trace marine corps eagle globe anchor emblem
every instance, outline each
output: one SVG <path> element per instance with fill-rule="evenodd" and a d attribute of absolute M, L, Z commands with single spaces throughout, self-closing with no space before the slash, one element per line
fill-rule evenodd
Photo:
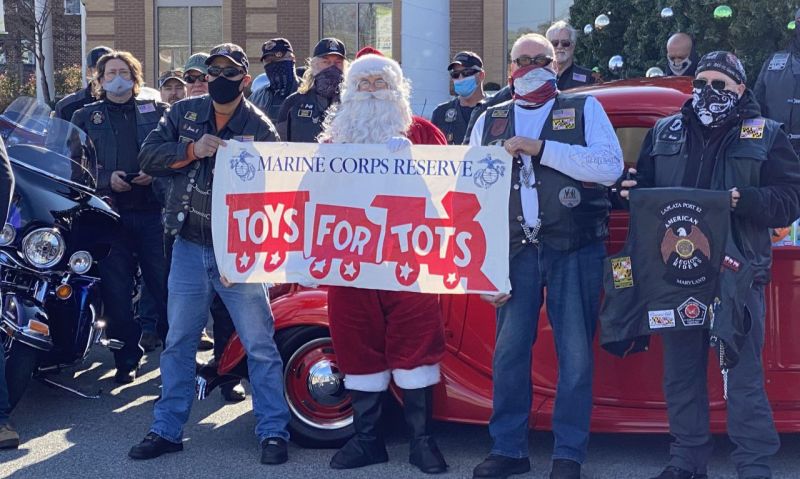
<path fill-rule="evenodd" d="M 487 166 L 475 171 L 474 178 L 474 182 L 477 187 L 485 189 L 488 189 L 503 177 L 505 172 L 505 167 L 502 163 L 502 160 L 494 159 L 489 155 L 478 162 Z"/>
<path fill-rule="evenodd" d="M 256 170 L 254 165 L 246 159 L 251 158 L 255 158 L 255 156 L 243 149 L 242 149 L 238 155 L 230 160 L 230 167 L 239 178 L 243 181 L 249 181 L 254 179 Z"/>

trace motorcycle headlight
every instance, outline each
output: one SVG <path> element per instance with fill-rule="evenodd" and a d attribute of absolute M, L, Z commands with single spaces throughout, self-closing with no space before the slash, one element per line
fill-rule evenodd
<path fill-rule="evenodd" d="M 49 268 L 57 264 L 62 258 L 65 252 L 65 242 L 60 234 L 57 230 L 50 228 L 39 228 L 29 233 L 23 240 L 22 249 L 26 260 L 36 267 L 41 268 Z"/>
<path fill-rule="evenodd" d="M 16 230 L 10 223 L 6 223 L 0 231 L 0 246 L 6 246 L 12 243 L 16 236 Z"/>
<path fill-rule="evenodd" d="M 90 253 L 86 251 L 78 251 L 73 253 L 69 260 L 69 266 L 72 271 L 77 274 L 84 274 L 88 272 L 92 265 L 93 259 Z"/>

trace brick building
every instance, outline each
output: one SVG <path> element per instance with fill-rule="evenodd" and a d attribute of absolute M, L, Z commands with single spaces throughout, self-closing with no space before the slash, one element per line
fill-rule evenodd
<path fill-rule="evenodd" d="M 417 52 L 402 52 L 403 32 L 415 35 L 434 33 L 414 31 L 413 25 L 402 25 L 403 8 L 420 7 L 420 0 L 360 0 L 83 0 L 86 8 L 87 50 L 99 44 L 131 51 L 144 62 L 147 82 L 153 84 L 159 72 L 182 64 L 189 55 L 223 41 L 231 41 L 243 46 L 252 58 L 260 58 L 260 45 L 270 37 L 283 36 L 291 41 L 298 56 L 305 59 L 313 46 L 323 35 L 342 38 L 351 52 L 367 44 L 374 45 L 401 62 Z M 466 49 L 476 51 L 484 57 L 489 81 L 504 84 L 509 42 L 525 31 L 543 31 L 553 20 L 566 17 L 573 0 L 449 0 L 449 53 Z M 444 76 L 445 63 L 441 67 Z"/>

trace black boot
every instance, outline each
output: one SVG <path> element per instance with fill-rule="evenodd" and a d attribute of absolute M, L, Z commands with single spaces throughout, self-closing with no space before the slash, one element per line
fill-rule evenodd
<path fill-rule="evenodd" d="M 446 472 L 448 467 L 432 435 L 432 386 L 418 389 L 405 389 L 403 397 L 405 419 L 412 432 L 410 447 L 409 462 L 426 474 L 437 474 Z"/>
<path fill-rule="evenodd" d="M 354 425 L 356 433 L 333 457 L 330 462 L 330 467 L 334 469 L 352 469 L 388 461 L 388 455 L 379 425 L 382 413 L 383 392 L 368 392 L 349 390 L 352 401 L 352 405 L 354 413 Z"/>

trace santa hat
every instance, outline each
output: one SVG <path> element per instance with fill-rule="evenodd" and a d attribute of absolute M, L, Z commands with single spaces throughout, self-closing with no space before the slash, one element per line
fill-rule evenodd
<path fill-rule="evenodd" d="M 357 59 L 367 54 L 372 54 L 382 56 L 384 55 L 377 49 L 371 46 L 365 46 L 356 53 L 355 58 Z"/>
<path fill-rule="evenodd" d="M 400 66 L 396 61 L 378 54 L 365 54 L 353 61 L 349 66 L 346 73 L 347 83 L 357 84 L 359 80 L 371 75 L 379 75 L 391 85 L 393 89 L 397 88 L 403 80 L 403 74 Z"/>

